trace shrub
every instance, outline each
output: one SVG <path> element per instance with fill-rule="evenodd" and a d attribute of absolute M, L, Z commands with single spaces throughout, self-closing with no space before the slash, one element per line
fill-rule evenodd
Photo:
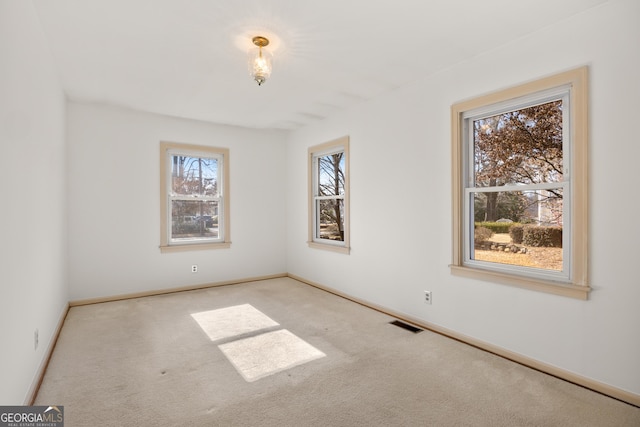
<path fill-rule="evenodd" d="M 172 226 L 172 234 L 189 234 L 200 233 L 201 229 L 200 224 L 196 223 L 173 223 Z"/>
<path fill-rule="evenodd" d="M 512 222 L 476 222 L 475 225 L 477 227 L 482 227 L 490 229 L 493 233 L 508 233 L 510 228 L 514 226 L 519 224 L 518 223 Z"/>
<path fill-rule="evenodd" d="M 489 228 L 483 227 L 479 226 L 481 227 L 475 227 L 474 234 L 474 242 L 477 243 L 481 243 L 487 240 L 494 234 Z"/>
<path fill-rule="evenodd" d="M 536 247 L 562 247 L 562 227 L 554 226 L 525 226 L 523 232 L 523 238 L 522 242 L 524 245 Z"/>
<path fill-rule="evenodd" d="M 510 227 L 509 232 L 511 238 L 513 243 L 520 244 L 523 242 L 523 238 L 524 226 L 520 224 L 515 224 Z"/>

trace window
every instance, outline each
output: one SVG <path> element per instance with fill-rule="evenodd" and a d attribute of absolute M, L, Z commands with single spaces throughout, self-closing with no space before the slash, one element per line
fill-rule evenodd
<path fill-rule="evenodd" d="M 349 137 L 344 137 L 318 146 L 310 147 L 308 152 L 309 164 L 309 243 L 311 247 L 322 248 L 347 253 L 349 253 Z"/>
<path fill-rule="evenodd" d="M 161 142 L 161 251 L 166 252 L 183 250 L 221 248 L 230 246 L 229 225 L 229 149 Z"/>
<path fill-rule="evenodd" d="M 583 67 L 517 87 L 452 105 L 453 201 L 453 240 L 452 273 L 583 299 L 588 298 L 587 268 L 587 68 Z"/>

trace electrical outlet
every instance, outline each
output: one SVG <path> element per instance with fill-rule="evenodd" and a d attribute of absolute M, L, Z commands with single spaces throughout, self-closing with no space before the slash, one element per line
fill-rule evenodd
<path fill-rule="evenodd" d="M 39 342 L 39 333 L 38 329 L 35 329 L 34 334 L 34 350 L 37 350 Z"/>
<path fill-rule="evenodd" d="M 197 273 L 198 271 L 198 265 L 192 265 L 191 268 L 191 272 L 193 273 Z"/>
<path fill-rule="evenodd" d="M 424 291 L 424 300 L 425 304 L 432 304 L 432 292 L 430 291 Z"/>

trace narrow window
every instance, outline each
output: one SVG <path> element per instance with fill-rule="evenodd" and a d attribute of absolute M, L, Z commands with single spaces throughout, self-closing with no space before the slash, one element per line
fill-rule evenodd
<path fill-rule="evenodd" d="M 453 126 L 454 189 L 453 272 L 585 299 L 589 289 L 586 285 L 586 176 L 586 69 L 580 69 L 452 106 Z"/>
<path fill-rule="evenodd" d="M 229 233 L 228 158 L 228 149 L 170 143 L 162 142 L 161 150 L 161 251 L 230 247 Z"/>
<path fill-rule="evenodd" d="M 309 170 L 310 174 L 309 185 L 309 244 L 313 247 L 319 247 L 349 253 L 349 219 L 348 136 L 331 142 L 309 148 Z"/>

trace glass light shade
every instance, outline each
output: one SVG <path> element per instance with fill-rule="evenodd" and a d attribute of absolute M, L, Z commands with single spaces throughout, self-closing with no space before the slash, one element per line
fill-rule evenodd
<path fill-rule="evenodd" d="M 262 85 L 270 76 L 272 68 L 272 54 L 263 48 L 257 47 L 250 49 L 248 66 L 250 74 L 259 85 Z"/>

